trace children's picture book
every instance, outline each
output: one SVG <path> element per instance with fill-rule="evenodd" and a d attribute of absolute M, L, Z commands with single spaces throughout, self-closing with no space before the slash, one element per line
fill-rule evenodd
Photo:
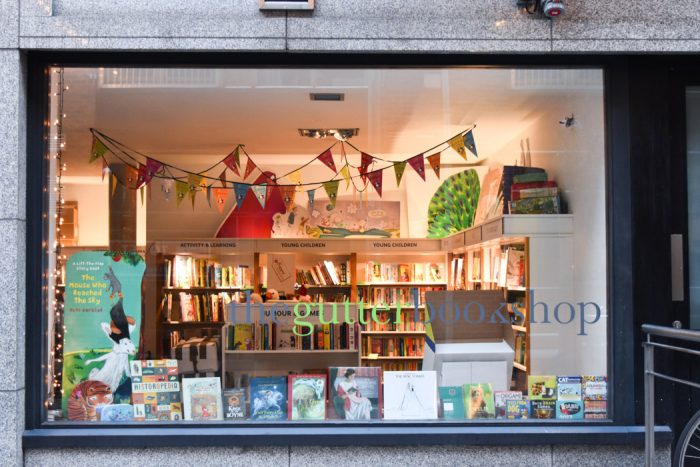
<path fill-rule="evenodd" d="M 134 419 L 134 409 L 133 405 L 127 404 L 113 404 L 109 405 L 97 406 L 97 412 L 99 415 L 99 420 L 103 422 L 117 422 L 130 421 Z"/>
<path fill-rule="evenodd" d="M 557 399 L 562 400 L 577 401 L 582 399 L 582 378 L 579 376 L 559 376 L 557 379 Z"/>
<path fill-rule="evenodd" d="M 359 420 L 380 419 L 383 411 L 383 396 L 381 388 L 381 367 L 330 367 L 329 372 L 329 407 L 327 417 L 331 419 Z"/>
<path fill-rule="evenodd" d="M 503 419 L 507 418 L 507 401 L 511 400 L 515 401 L 519 401 L 523 399 L 523 395 L 521 391 L 495 391 L 494 394 L 495 418 L 499 419 Z"/>
<path fill-rule="evenodd" d="M 556 400 L 530 400 L 530 412 L 531 418 L 536 419 L 552 419 L 556 418 Z"/>
<path fill-rule="evenodd" d="M 251 379 L 250 390 L 250 397 L 251 401 L 250 410 L 252 420 L 287 420 L 287 379 L 284 375 L 279 377 L 257 377 Z"/>
<path fill-rule="evenodd" d="M 607 376 L 583 376 L 583 398 L 586 400 L 607 400 L 608 389 L 607 388 Z"/>
<path fill-rule="evenodd" d="M 413 420 L 436 419 L 438 414 L 437 405 L 437 383 L 436 372 L 432 371 L 384 371 L 384 397 L 385 403 L 384 418 L 388 420 Z"/>
<path fill-rule="evenodd" d="M 584 419 L 607 419 L 607 400 L 584 400 Z"/>
<path fill-rule="evenodd" d="M 132 385 L 132 400 L 134 420 L 139 421 L 166 420 L 181 420 L 183 415 L 180 394 L 180 384 L 178 378 L 178 367 L 177 360 L 135 360 L 130 363 L 130 369 Z"/>
<path fill-rule="evenodd" d="M 510 399 L 505 401 L 506 403 L 506 418 L 512 420 L 522 419 L 526 419 L 530 418 L 530 401 L 526 400 L 514 400 Z"/>
<path fill-rule="evenodd" d="M 234 388 L 232 389 L 228 389 L 223 392 L 223 398 L 225 407 L 224 414 L 224 420 L 234 420 L 238 421 L 247 419 L 247 401 L 245 388 Z"/>
<path fill-rule="evenodd" d="M 461 420 L 465 418 L 464 404 L 463 391 L 461 386 L 440 386 L 438 389 L 440 402 L 439 411 L 440 418 L 451 420 Z"/>
<path fill-rule="evenodd" d="M 582 400 L 557 400 L 556 405 L 556 419 L 572 419 L 576 420 L 584 418 L 584 406 Z"/>
<path fill-rule="evenodd" d="M 467 418 L 472 419 L 480 419 L 495 418 L 494 396 L 491 384 L 487 383 L 469 384 L 463 386 L 465 405 L 467 412 Z"/>
<path fill-rule="evenodd" d="M 326 375 L 320 374 L 297 374 L 288 376 L 288 392 L 289 396 L 288 409 L 289 420 L 325 420 L 326 416 Z"/>
<path fill-rule="evenodd" d="M 214 377 L 208 377 L 204 378 L 183 378 L 182 384 L 185 420 L 201 421 L 206 420 L 223 420 L 223 406 L 221 398 L 221 382 L 220 378 Z"/>
<path fill-rule="evenodd" d="M 241 324 L 234 324 L 233 346 L 232 350 L 253 350 L 253 325 L 248 323 Z"/>
<path fill-rule="evenodd" d="M 556 376 L 538 376 L 528 375 L 528 396 L 529 400 L 556 400 L 556 393 L 557 383 Z"/>

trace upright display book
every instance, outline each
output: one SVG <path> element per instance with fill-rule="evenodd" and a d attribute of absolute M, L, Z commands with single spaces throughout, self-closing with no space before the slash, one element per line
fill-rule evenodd
<path fill-rule="evenodd" d="M 288 376 L 288 391 L 289 397 L 288 408 L 289 420 L 325 420 L 326 416 L 326 375 L 318 374 L 299 374 Z"/>
<path fill-rule="evenodd" d="M 133 418 L 137 421 L 166 420 L 182 420 L 182 405 L 180 397 L 180 384 L 178 380 L 178 367 L 177 360 L 135 360 L 130 363 L 132 391 Z"/>
<path fill-rule="evenodd" d="M 530 400 L 530 412 L 531 418 L 536 419 L 552 419 L 556 418 L 556 400 Z"/>
<path fill-rule="evenodd" d="M 439 414 L 441 418 L 449 420 L 461 420 L 465 418 L 463 392 L 462 387 L 456 386 L 441 386 L 438 388 L 440 403 L 440 409 Z"/>
<path fill-rule="evenodd" d="M 557 400 L 556 405 L 556 419 L 569 419 L 578 420 L 584 418 L 584 409 L 583 400 Z"/>
<path fill-rule="evenodd" d="M 436 372 L 432 371 L 384 371 L 384 397 L 385 403 L 384 418 L 390 420 L 414 420 L 437 419 L 437 383 Z"/>
<path fill-rule="evenodd" d="M 530 418 L 530 401 L 526 400 L 506 400 L 506 418 L 512 420 L 522 419 L 526 419 Z"/>
<path fill-rule="evenodd" d="M 213 377 L 206 378 L 183 378 L 182 383 L 185 420 L 201 421 L 208 420 L 223 420 L 223 406 L 221 396 L 221 378 Z"/>
<path fill-rule="evenodd" d="M 381 388 L 381 367 L 330 367 L 329 372 L 329 409 L 327 415 L 329 419 L 361 420 L 380 419 L 383 411 L 383 396 Z"/>
<path fill-rule="evenodd" d="M 236 388 L 232 389 L 228 389 L 223 392 L 223 397 L 225 409 L 224 412 L 224 420 L 234 420 L 238 421 L 247 419 L 247 405 L 246 390 L 243 388 Z"/>
<path fill-rule="evenodd" d="M 583 398 L 586 400 L 607 400 L 608 391 L 607 386 L 607 376 L 583 376 Z"/>
<path fill-rule="evenodd" d="M 287 420 L 287 378 L 283 376 L 280 377 L 259 377 L 251 379 L 250 390 L 251 406 L 250 404 L 251 420 Z"/>
<path fill-rule="evenodd" d="M 503 419 L 507 418 L 507 401 L 520 401 L 523 399 L 523 395 L 521 391 L 495 391 L 494 395 L 495 417 L 498 419 Z"/>
<path fill-rule="evenodd" d="M 582 400 L 582 378 L 579 376 L 566 376 L 562 377 L 557 377 L 557 400 L 575 401 Z"/>
<path fill-rule="evenodd" d="M 495 413 L 494 396 L 491 384 L 487 383 L 469 384 L 463 386 L 465 405 L 467 412 L 467 418 L 472 419 L 482 419 L 495 418 Z"/>
<path fill-rule="evenodd" d="M 557 383 L 556 376 L 538 376 L 528 375 L 528 396 L 529 400 L 556 400 L 556 395 Z"/>
<path fill-rule="evenodd" d="M 584 419 L 607 419 L 607 400 L 584 400 Z"/>

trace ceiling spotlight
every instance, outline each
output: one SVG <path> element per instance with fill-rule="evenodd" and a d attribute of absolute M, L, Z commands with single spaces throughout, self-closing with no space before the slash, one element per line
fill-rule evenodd
<path fill-rule="evenodd" d="M 337 128 L 335 129 L 298 129 L 300 136 L 318 139 L 320 139 L 332 136 L 341 141 L 344 141 L 356 135 L 360 132 L 358 128 L 353 128 L 345 129 Z"/>

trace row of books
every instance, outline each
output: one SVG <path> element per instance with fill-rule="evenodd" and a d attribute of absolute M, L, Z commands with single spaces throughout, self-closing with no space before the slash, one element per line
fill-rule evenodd
<path fill-rule="evenodd" d="M 460 257 L 454 258 L 451 263 L 452 283 L 459 289 L 467 288 L 466 282 L 490 282 L 499 287 L 512 288 L 526 287 L 525 275 L 526 267 L 525 251 L 520 247 L 505 247 L 503 248 L 488 248 L 467 252 L 466 265 L 466 271 L 464 267 L 464 258 Z M 465 281 L 465 274 L 469 275 Z"/>
<path fill-rule="evenodd" d="M 424 310 L 419 309 L 417 317 L 414 308 L 407 308 L 400 311 L 396 309 L 380 311 L 376 313 L 377 319 L 371 319 L 371 311 L 366 309 L 365 312 L 367 315 L 367 324 L 363 325 L 363 331 L 379 331 L 383 332 L 398 331 L 425 331 L 425 315 Z"/>
<path fill-rule="evenodd" d="M 165 258 L 165 272 L 164 283 L 167 288 L 190 288 L 199 287 L 222 288 L 241 288 L 250 287 L 251 281 L 250 269 L 248 265 L 226 266 L 212 259 L 202 258 L 180 255 L 176 255 L 171 259 Z"/>
<path fill-rule="evenodd" d="M 210 292 L 194 293 L 180 292 L 178 293 L 166 292 L 163 296 L 161 304 L 162 316 L 166 322 L 219 322 L 224 321 L 226 306 L 233 301 L 237 301 L 241 298 L 238 293 L 231 294 L 227 292 L 220 292 L 216 293 Z"/>
<path fill-rule="evenodd" d="M 438 263 L 389 264 L 373 261 L 366 262 L 365 277 L 366 283 L 397 282 L 439 283 L 445 281 L 444 277 L 443 265 Z"/>
<path fill-rule="evenodd" d="M 343 303 L 350 300 L 350 296 L 346 293 L 338 292 L 339 293 L 330 292 L 322 293 L 320 292 L 318 293 L 307 294 L 311 297 L 311 302 L 316 303 Z"/>
<path fill-rule="evenodd" d="M 267 350 L 273 351 L 280 350 L 357 350 L 357 343 L 359 339 L 359 325 L 344 323 L 334 324 L 315 325 L 313 331 L 307 335 L 299 335 L 294 332 L 294 326 L 273 323 L 232 324 L 227 324 L 224 329 L 224 349 L 238 351 Z M 307 332 L 306 328 L 296 330 Z"/>
<path fill-rule="evenodd" d="M 560 197 L 559 189 L 556 181 L 549 180 L 546 171 L 536 172 L 517 175 L 513 176 L 513 183 L 510 188 L 510 214 L 557 214 L 561 212 Z"/>
<path fill-rule="evenodd" d="M 425 339 L 422 337 L 389 337 L 367 336 L 362 343 L 362 353 L 366 356 L 371 356 L 372 354 L 383 357 L 418 357 L 423 356 Z"/>
<path fill-rule="evenodd" d="M 526 343 L 527 339 L 525 333 L 520 331 L 515 331 L 515 350 L 514 361 L 522 365 L 526 365 Z"/>
<path fill-rule="evenodd" d="M 329 260 L 324 260 L 306 270 L 302 269 L 297 269 L 296 274 L 296 281 L 298 284 L 317 285 L 340 285 L 349 284 L 351 280 L 350 271 L 350 265 L 348 260 L 337 264 Z"/>
<path fill-rule="evenodd" d="M 370 307 L 377 306 L 393 306 L 400 305 L 404 308 L 414 308 L 417 297 L 419 306 L 425 305 L 425 292 L 432 291 L 444 290 L 444 287 L 437 286 L 405 287 L 371 286 L 373 287 L 362 287 L 358 288 L 358 300 Z"/>
<path fill-rule="evenodd" d="M 376 367 L 381 368 L 382 371 L 418 371 L 421 369 L 422 361 L 412 360 L 385 361 L 373 360 L 365 360 L 363 364 L 368 367 Z"/>

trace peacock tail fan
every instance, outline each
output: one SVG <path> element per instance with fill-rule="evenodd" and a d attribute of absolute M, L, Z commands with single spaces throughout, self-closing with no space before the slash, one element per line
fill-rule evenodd
<path fill-rule="evenodd" d="M 428 210 L 428 238 L 443 238 L 453 233 L 472 227 L 480 192 L 480 184 L 477 172 L 473 168 L 448 177 L 439 187 L 431 199 Z"/>

